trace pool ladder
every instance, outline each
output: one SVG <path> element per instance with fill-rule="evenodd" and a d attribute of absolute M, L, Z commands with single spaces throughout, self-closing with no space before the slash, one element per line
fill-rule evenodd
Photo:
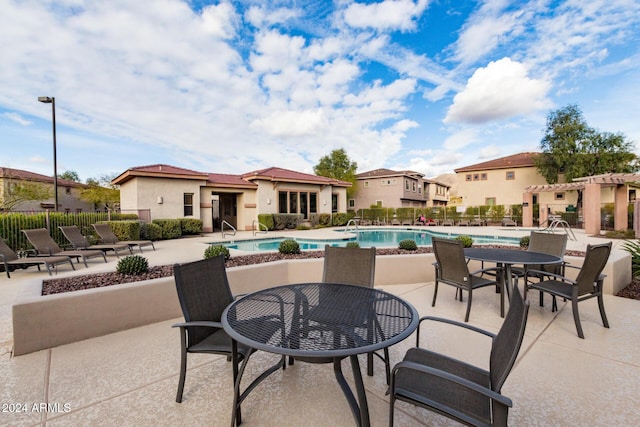
<path fill-rule="evenodd" d="M 344 233 L 347 233 L 349 230 L 349 225 L 351 224 L 354 226 L 355 230 L 359 230 L 358 226 L 355 220 L 354 219 L 350 219 L 347 224 L 345 228 Z"/>
<path fill-rule="evenodd" d="M 221 226 L 222 238 L 224 239 L 227 234 L 230 235 L 235 236 L 237 231 L 235 227 L 225 220 L 223 220 Z M 232 231 L 225 233 L 225 224 L 229 229 L 233 230 Z"/>
<path fill-rule="evenodd" d="M 559 226 L 570 239 L 575 241 L 577 240 L 569 224 L 566 220 L 558 219 L 553 219 L 549 224 L 543 231 L 551 233 L 555 233 L 556 230 Z"/>
<path fill-rule="evenodd" d="M 256 236 L 257 233 L 267 234 L 268 232 L 268 227 L 265 225 L 256 220 L 253 220 L 252 224 L 253 236 Z M 262 226 L 263 230 L 260 229 Z"/>

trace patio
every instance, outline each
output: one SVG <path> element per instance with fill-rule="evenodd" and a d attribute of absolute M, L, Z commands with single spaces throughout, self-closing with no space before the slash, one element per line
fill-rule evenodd
<path fill-rule="evenodd" d="M 175 319 L 12 358 L 11 306 L 23 281 L 48 275 L 33 268 L 14 272 L 11 280 L 3 279 L 0 289 L 0 375 L 2 379 L 0 424 L 13 426 L 122 425 L 150 426 L 188 425 L 229 426 L 231 414 L 231 371 L 225 357 L 191 354 L 183 403 L 174 403 L 179 371 L 179 334 L 169 326 L 181 319 Z M 537 306 L 537 292 L 532 298 L 525 340 L 517 362 L 502 391 L 515 402 L 509 417 L 510 425 L 635 425 L 640 417 L 640 409 L 632 396 L 640 395 L 640 302 L 606 295 L 605 303 L 611 329 L 603 329 L 595 300 L 580 304 L 580 312 L 586 339 L 577 338 L 570 307 L 559 301 L 559 312 L 551 313 L 549 298 L 545 307 Z M 331 365 L 296 364 L 272 375 L 255 390 L 243 404 L 243 426 L 295 426 L 354 425 L 351 413 L 334 378 Z M 431 307 L 433 282 L 389 285 L 380 288 L 405 298 L 421 313 L 462 320 L 466 305 L 454 300 L 454 288 L 441 286 L 436 307 Z M 477 363 L 486 364 L 488 341 L 450 333 L 442 326 L 423 331 L 422 344 Z M 219 239 L 220 233 L 210 236 L 158 242 L 156 251 L 145 250 L 143 254 L 153 266 L 201 259 L 206 243 Z M 372 425 L 382 426 L 388 423 L 388 402 L 383 372 L 378 360 L 374 377 L 364 376 Z M 494 331 L 500 328 L 499 299 L 490 288 L 475 292 L 470 324 Z M 396 407 L 396 426 L 437 425 L 456 425 L 443 417 L 399 402 Z M 273 363 L 277 356 L 259 352 L 251 358 L 245 377 L 253 377 Z M 93 263 L 72 273 L 69 268 L 61 268 L 59 274 L 86 274 L 113 270 L 118 259 L 109 255 L 109 264 Z M 412 337 L 390 349 L 392 363 L 397 363 L 416 340 Z M 591 239 L 578 232 L 578 242 L 569 241 L 569 249 L 582 249 Z M 519 230 L 512 230 L 502 231 L 514 236 Z"/>

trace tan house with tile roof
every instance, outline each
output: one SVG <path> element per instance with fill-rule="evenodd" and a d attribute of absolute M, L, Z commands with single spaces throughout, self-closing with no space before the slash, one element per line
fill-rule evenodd
<path fill-rule="evenodd" d="M 296 213 L 308 218 L 310 214 L 347 212 L 346 189 L 351 186 L 349 182 L 273 167 L 246 173 L 241 175 L 204 173 L 168 165 L 149 165 L 129 169 L 114 179 L 112 183 L 120 186 L 122 210 L 150 210 L 151 219 L 192 217 L 203 220 L 203 231 L 208 232 L 220 229 L 221 221 L 226 221 L 239 230 L 250 230 L 259 214 L 276 213 Z"/>
<path fill-rule="evenodd" d="M 6 204 L 11 207 L 11 211 L 37 211 L 54 210 L 55 206 L 54 191 L 54 182 L 53 177 L 13 168 L 0 167 L 0 208 Z M 89 187 L 85 184 L 62 179 L 58 179 L 58 211 L 63 212 L 73 212 L 94 211 L 94 206 L 80 198 L 81 191 Z M 50 197 L 42 200 L 27 200 L 21 201 L 14 205 L 12 201 L 16 199 L 12 193 L 18 185 L 26 183 L 35 184 L 50 192 Z"/>
<path fill-rule="evenodd" d="M 356 175 L 357 183 L 357 189 L 353 199 L 349 200 L 349 209 L 365 209 L 374 205 L 388 207 L 421 207 L 442 206 L 447 204 L 449 196 L 449 185 L 432 180 L 425 179 L 423 174 L 413 171 L 396 171 L 382 168 L 361 173 Z"/>

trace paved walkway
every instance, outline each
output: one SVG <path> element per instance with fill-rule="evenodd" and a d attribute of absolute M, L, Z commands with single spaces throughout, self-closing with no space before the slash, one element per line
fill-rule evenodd
<path fill-rule="evenodd" d="M 178 332 L 169 326 L 180 319 L 163 322 L 17 357 L 11 357 L 11 305 L 23 281 L 47 275 L 33 268 L 15 272 L 10 280 L 3 276 L 0 284 L 0 425 L 49 426 L 229 426 L 231 411 L 231 371 L 224 357 L 196 355 L 190 357 L 183 404 L 175 403 L 180 357 Z M 607 295 L 604 299 L 611 329 L 602 328 L 596 301 L 580 303 L 581 317 L 586 339 L 577 338 L 570 307 L 561 302 L 557 313 L 532 302 L 524 344 L 517 362 L 502 391 L 515 402 L 508 421 L 514 426 L 549 425 L 563 426 L 608 425 L 623 426 L 638 425 L 640 409 L 636 398 L 640 393 L 640 302 Z M 350 411 L 334 378 L 331 366 L 297 363 L 273 375 L 253 392 L 243 405 L 243 426 L 354 426 Z M 454 300 L 454 289 L 444 286 L 440 289 L 436 307 L 431 307 L 433 283 L 387 285 L 383 288 L 410 301 L 422 315 L 435 315 L 463 320 L 466 305 Z M 466 336 L 458 331 L 435 329 L 426 330 L 422 344 L 486 366 L 488 343 L 482 338 Z M 200 259 L 208 242 L 220 240 L 220 233 L 207 236 L 158 242 L 156 252 L 145 249 L 144 256 L 156 265 Z M 491 288 L 475 292 L 470 324 L 495 331 L 500 328 L 499 300 Z M 387 425 L 388 407 L 382 366 L 376 364 L 375 377 L 364 376 L 373 427 Z M 396 412 L 396 426 L 455 425 L 441 416 L 400 403 Z M 108 265 L 91 259 L 89 269 L 80 266 L 77 272 L 67 271 L 68 267 L 59 268 L 58 276 L 114 270 L 117 259 L 110 255 Z M 275 356 L 259 352 L 252 359 L 246 375 L 250 378 L 272 363 Z M 412 337 L 391 348 L 392 363 L 396 363 L 416 340 Z M 578 234 L 578 242 L 569 241 L 569 249 L 583 249 L 588 241 L 602 241 Z M 527 230 L 487 228 L 493 233 L 529 234 Z M 332 230 L 315 230 L 306 234 L 325 235 Z M 239 232 L 235 239 L 251 237 L 251 232 Z M 476 230 L 461 226 L 460 232 L 466 234 Z M 457 232 L 456 228 L 447 227 L 446 231 Z M 301 232 L 283 232 L 289 236 Z"/>

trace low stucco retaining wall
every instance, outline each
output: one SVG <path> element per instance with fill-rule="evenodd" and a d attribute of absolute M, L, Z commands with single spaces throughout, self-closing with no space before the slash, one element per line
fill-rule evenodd
<path fill-rule="evenodd" d="M 42 279 L 27 282 L 13 305 L 13 355 L 20 355 L 53 347 L 166 320 L 182 317 L 173 277 L 159 279 L 46 296 L 41 295 Z M 230 284 L 234 294 L 251 292 L 283 284 L 321 280 L 323 258 L 283 261 L 227 269 Z M 429 282 L 434 281 L 433 254 L 379 256 L 376 260 L 376 286 Z M 627 253 L 613 252 L 605 271 L 605 293 L 615 293 L 631 282 L 631 259 Z M 582 258 L 567 257 L 567 261 L 574 265 L 581 266 Z M 479 268 L 478 264 L 470 267 Z"/>

